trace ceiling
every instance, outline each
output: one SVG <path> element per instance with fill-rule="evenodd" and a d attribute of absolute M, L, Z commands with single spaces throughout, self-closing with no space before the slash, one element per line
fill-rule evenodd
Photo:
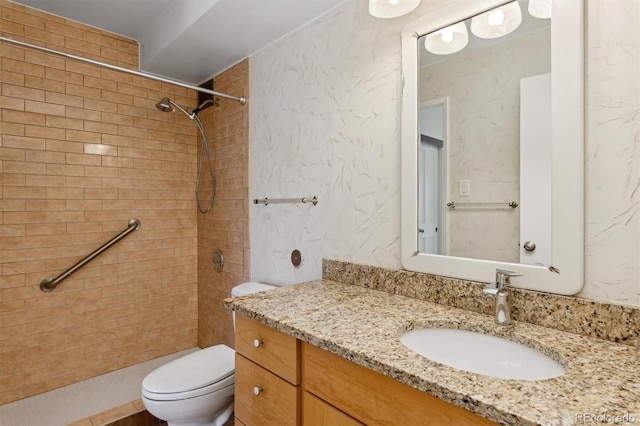
<path fill-rule="evenodd" d="M 12 0 L 15 2 L 137 40 L 140 46 L 140 69 L 147 72 L 194 84 L 201 83 L 345 1 L 341 0 Z"/>

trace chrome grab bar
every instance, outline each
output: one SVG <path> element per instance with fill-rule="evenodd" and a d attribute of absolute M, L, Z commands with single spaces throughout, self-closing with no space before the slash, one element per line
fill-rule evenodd
<path fill-rule="evenodd" d="M 92 260 L 105 251 L 132 232 L 139 229 L 141 225 L 140 221 L 136 219 L 131 219 L 128 223 L 127 229 L 123 231 L 79 262 L 54 279 L 50 278 L 46 278 L 40 282 L 40 289 L 45 292 L 48 292 L 53 290 L 63 281 Z"/>

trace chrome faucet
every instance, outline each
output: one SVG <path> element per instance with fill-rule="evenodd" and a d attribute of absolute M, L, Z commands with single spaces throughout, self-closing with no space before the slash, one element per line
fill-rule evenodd
<path fill-rule="evenodd" d="M 513 277 L 522 276 L 513 271 L 502 269 L 496 269 L 495 283 L 486 285 L 483 290 L 485 296 L 495 300 L 495 320 L 496 324 L 505 326 L 511 324 L 511 313 L 510 290 L 510 278 Z"/>

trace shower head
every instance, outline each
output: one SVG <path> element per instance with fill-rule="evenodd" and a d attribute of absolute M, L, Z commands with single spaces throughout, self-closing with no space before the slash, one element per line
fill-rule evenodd
<path fill-rule="evenodd" d="M 174 111 L 174 108 L 179 110 L 192 120 L 196 117 L 197 111 L 190 113 L 178 104 L 167 97 L 165 97 L 155 105 L 158 110 L 165 112 L 170 112 Z"/>
<path fill-rule="evenodd" d="M 165 112 L 169 112 L 173 111 L 173 107 L 171 105 L 171 101 L 166 97 L 165 97 L 155 105 L 158 110 Z"/>
<path fill-rule="evenodd" d="M 212 205 L 215 194 L 215 187 L 216 183 L 211 162 L 210 153 L 207 140 L 205 134 L 204 126 L 197 115 L 201 108 L 210 102 L 216 104 L 216 100 L 207 100 L 197 107 L 190 113 L 177 103 L 165 96 L 155 105 L 157 109 L 163 112 L 172 112 L 178 110 L 185 114 L 190 119 L 194 121 L 201 135 L 201 147 L 198 158 L 198 170 L 196 180 L 195 194 L 198 210 L 204 214 L 208 212 Z M 200 204 L 199 193 L 200 184 L 203 161 L 203 156 L 206 156 L 206 162 L 213 186 L 207 207 L 203 209 Z"/>

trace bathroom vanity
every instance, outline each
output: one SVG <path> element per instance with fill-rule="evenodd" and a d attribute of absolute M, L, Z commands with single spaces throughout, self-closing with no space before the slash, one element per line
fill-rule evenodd
<path fill-rule="evenodd" d="M 247 426 L 255 424 L 468 424 L 559 425 L 579 423 L 580 416 L 616 415 L 640 417 L 640 354 L 638 348 L 516 321 L 511 327 L 496 327 L 491 316 L 325 279 L 228 300 L 226 305 L 239 313 L 236 338 L 236 422 Z M 561 363 L 567 370 L 561 377 L 537 381 L 506 380 L 459 370 L 430 360 L 412 351 L 401 343 L 398 336 L 405 331 L 425 326 L 444 326 L 491 334 L 522 343 L 544 353 Z"/>
<path fill-rule="evenodd" d="M 241 315 L 236 315 L 236 331 L 235 335 L 236 357 L 235 408 L 236 424 L 249 425 L 267 424 L 298 425 L 300 401 L 300 343 L 298 339 Z"/>
<path fill-rule="evenodd" d="M 238 315 L 236 337 L 236 374 L 235 407 L 236 424 L 248 426 L 266 424 L 291 425 L 326 425 L 399 424 L 466 425 L 470 426 L 496 424 L 491 421 L 352 362 L 251 319 Z"/>

